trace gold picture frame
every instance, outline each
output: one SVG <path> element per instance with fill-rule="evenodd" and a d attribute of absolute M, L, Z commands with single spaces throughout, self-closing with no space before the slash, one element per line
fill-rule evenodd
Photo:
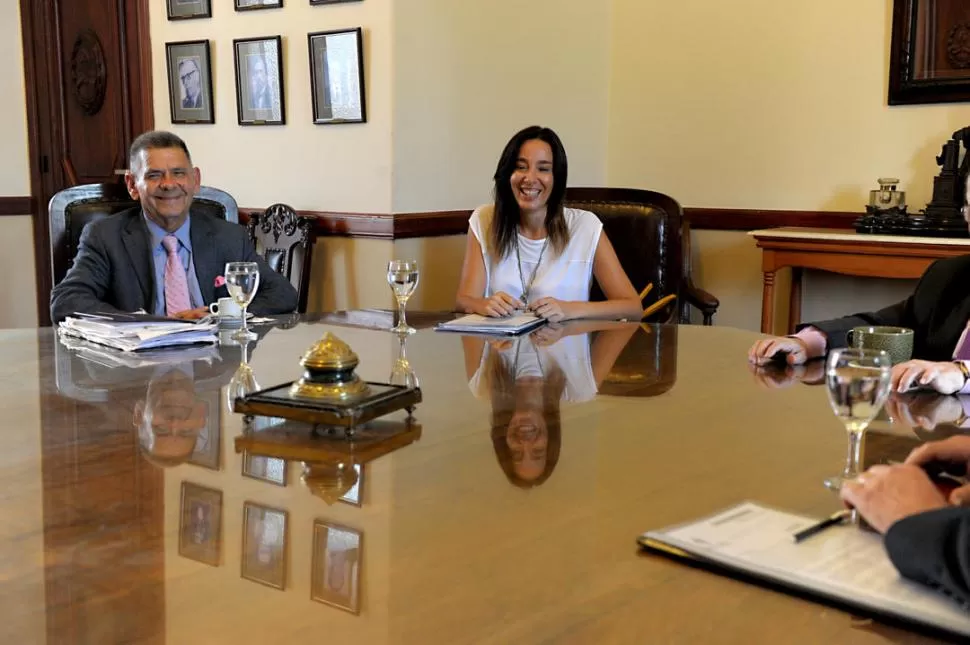
<path fill-rule="evenodd" d="M 241 577 L 282 591 L 286 588 L 288 561 L 288 511 L 247 501 L 244 504 L 241 562 Z"/>
<path fill-rule="evenodd" d="M 362 531 L 320 520 L 315 520 L 313 531 L 311 569 L 311 599 L 354 614 L 359 616 L 361 605 L 360 597 L 362 556 Z"/>
<path fill-rule="evenodd" d="M 221 491 L 189 482 L 183 481 L 181 487 L 178 555 L 215 567 L 220 565 L 222 536 L 222 506 L 223 496 Z"/>

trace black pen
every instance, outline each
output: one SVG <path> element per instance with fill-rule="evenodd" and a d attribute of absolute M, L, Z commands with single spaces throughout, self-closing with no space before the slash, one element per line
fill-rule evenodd
<path fill-rule="evenodd" d="M 842 523 L 851 516 L 851 510 L 843 510 L 833 514 L 827 518 L 795 533 L 792 537 L 796 544 L 828 528 Z"/>

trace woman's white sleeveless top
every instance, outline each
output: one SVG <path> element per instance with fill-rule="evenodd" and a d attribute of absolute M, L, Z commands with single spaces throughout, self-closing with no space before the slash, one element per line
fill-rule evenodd
<path fill-rule="evenodd" d="M 519 234 L 518 239 L 521 261 L 521 279 L 517 258 L 514 249 L 503 258 L 493 258 L 489 250 L 490 228 L 494 209 L 491 204 L 475 209 L 469 221 L 470 229 L 477 239 L 482 249 L 486 271 L 485 298 L 502 291 L 516 298 L 522 297 L 523 282 L 528 285 L 534 269 L 536 274 L 528 296 L 530 301 L 549 296 L 565 301 L 588 301 L 591 284 L 594 254 L 602 229 L 602 224 L 595 214 L 583 210 L 567 208 L 563 210 L 570 237 L 570 241 L 562 253 L 557 257 L 552 248 L 546 248 L 541 259 L 541 265 L 536 268 L 545 239 L 531 240 Z"/>

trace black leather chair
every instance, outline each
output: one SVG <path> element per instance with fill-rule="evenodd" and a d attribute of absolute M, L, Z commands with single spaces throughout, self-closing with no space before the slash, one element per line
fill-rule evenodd
<path fill-rule="evenodd" d="M 671 197 L 654 191 L 619 188 L 568 188 L 565 197 L 565 206 L 591 211 L 599 217 L 623 267 L 639 294 L 650 284 L 654 285 L 643 301 L 645 311 L 668 296 L 676 296 L 644 319 L 651 322 L 689 322 L 689 308 L 692 304 L 701 311 L 704 325 L 711 325 L 720 301 L 711 294 L 694 286 L 691 277 L 691 263 L 689 223 L 683 216 L 681 206 Z M 591 300 L 601 300 L 605 297 L 594 279 Z"/>
<path fill-rule="evenodd" d="M 89 223 L 135 206 L 139 203 L 131 198 L 123 184 L 87 184 L 72 187 L 61 191 L 54 195 L 49 203 L 49 220 L 50 232 L 52 285 L 56 285 L 63 279 L 73 262 L 83 227 Z M 200 212 L 223 218 L 232 223 L 238 223 L 238 206 L 232 196 L 221 190 L 204 186 L 199 189 L 193 203 L 192 212 Z"/>
<path fill-rule="evenodd" d="M 257 251 L 273 269 L 288 279 L 297 291 L 298 295 L 297 313 L 306 313 L 307 307 L 313 246 L 316 240 L 312 219 L 300 216 L 289 205 L 278 203 L 269 207 L 262 213 L 255 213 L 250 216 L 247 224 L 249 235 Z"/>

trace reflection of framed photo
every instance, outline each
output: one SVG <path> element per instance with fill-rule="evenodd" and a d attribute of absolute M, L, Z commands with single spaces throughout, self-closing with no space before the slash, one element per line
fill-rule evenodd
<path fill-rule="evenodd" d="M 235 0 L 235 10 L 238 11 L 255 10 L 271 8 L 281 8 L 283 5 L 283 0 Z"/>
<path fill-rule="evenodd" d="M 317 124 L 352 123 L 366 122 L 366 106 L 362 48 L 362 28 L 355 29 L 312 33 L 308 35 L 309 47 L 313 122 Z"/>
<path fill-rule="evenodd" d="M 362 464 L 356 464 L 352 466 L 356 472 L 356 482 L 352 488 L 345 494 L 339 498 L 339 501 L 358 507 L 362 506 L 363 484 L 364 469 Z"/>
<path fill-rule="evenodd" d="M 166 0 L 167 8 L 167 16 L 169 20 L 201 18 L 211 17 L 211 9 L 210 0 Z"/>
<path fill-rule="evenodd" d="M 316 520 L 314 524 L 313 546 L 311 568 L 311 600 L 323 603 L 357 614 L 360 610 L 360 575 L 362 555 L 362 533 L 354 529 Z"/>
<path fill-rule="evenodd" d="M 222 492 L 195 484 L 183 481 L 181 488 L 179 533 L 179 555 L 213 566 L 219 566 L 221 546 Z"/>
<path fill-rule="evenodd" d="M 171 115 L 172 123 L 214 123 L 213 98 L 209 40 L 166 43 L 166 56 Z"/>
<path fill-rule="evenodd" d="M 221 419 L 220 390 L 215 390 L 208 392 L 202 392 L 197 395 L 204 400 L 206 407 L 206 422 L 198 435 L 192 455 L 188 458 L 188 463 L 214 470 L 220 470 L 221 452 Z"/>
<path fill-rule="evenodd" d="M 287 486 L 288 465 L 285 459 L 254 455 L 245 450 L 243 456 L 242 475 L 281 486 Z"/>
<path fill-rule="evenodd" d="M 244 507 L 241 577 L 282 590 L 286 587 L 288 513 L 284 510 L 267 507 L 250 502 L 245 502 Z"/>
<path fill-rule="evenodd" d="M 281 36 L 269 37 L 234 40 L 234 52 L 238 121 L 240 125 L 285 125 L 285 116 Z"/>

